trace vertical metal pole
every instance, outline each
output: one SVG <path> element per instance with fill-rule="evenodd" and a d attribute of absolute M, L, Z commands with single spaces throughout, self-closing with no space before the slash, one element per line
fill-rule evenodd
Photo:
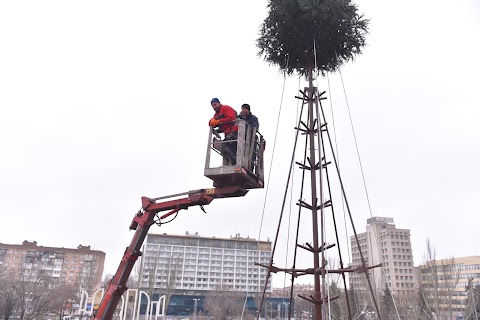
<path fill-rule="evenodd" d="M 245 160 L 246 149 L 247 127 L 246 122 L 243 120 L 238 120 L 237 123 L 238 127 L 237 138 L 236 163 L 236 166 L 242 166 L 246 168 L 248 168 L 247 163 Z"/>
<path fill-rule="evenodd" d="M 206 156 L 205 165 L 204 169 L 206 169 L 210 168 L 210 160 L 211 150 L 212 138 L 212 134 L 213 128 L 209 128 L 208 144 L 207 145 Z"/>
<path fill-rule="evenodd" d="M 319 196 L 321 208 L 320 211 L 320 225 L 321 223 L 320 237 L 321 241 L 320 242 L 323 249 L 321 252 L 321 260 L 322 266 L 321 271 L 322 295 L 324 299 L 322 302 L 322 316 L 325 320 L 327 317 L 326 313 L 327 309 L 325 305 L 327 301 L 325 298 L 327 294 L 326 285 L 326 274 L 324 266 L 323 268 L 323 263 L 325 260 L 325 254 L 323 245 L 325 244 L 325 227 L 324 220 L 325 222 L 324 211 L 324 198 L 323 179 L 323 175 L 324 151 L 322 135 L 322 118 L 320 113 L 319 106 L 318 88 L 314 88 L 315 90 L 315 112 L 317 119 L 317 127 L 318 129 L 317 138 L 319 161 Z M 309 80 L 313 82 L 313 79 Z"/>
<path fill-rule="evenodd" d="M 316 164 L 315 147 L 315 135 L 314 131 L 315 121 L 313 103 L 313 89 L 312 68 L 309 68 L 308 74 L 309 80 L 308 99 L 308 116 L 309 114 L 308 124 L 309 130 L 308 130 L 310 154 L 310 164 L 311 168 L 310 172 L 311 178 L 311 198 L 312 214 L 313 236 L 314 270 L 318 270 L 320 266 L 318 232 L 317 200 L 317 191 L 316 172 L 315 168 Z M 317 303 L 315 303 L 315 320 L 322 320 L 322 305 L 319 303 L 322 301 L 321 290 L 320 276 L 318 273 L 314 273 L 314 279 L 315 299 Z"/>
<path fill-rule="evenodd" d="M 199 299 L 197 298 L 192 299 L 194 300 L 194 320 L 197 320 L 197 302 Z"/>

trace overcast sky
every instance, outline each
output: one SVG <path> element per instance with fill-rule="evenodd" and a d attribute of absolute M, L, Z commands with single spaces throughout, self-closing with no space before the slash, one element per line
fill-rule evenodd
<path fill-rule="evenodd" d="M 224 1 L 0 1 L 0 243 L 19 244 L 24 240 L 35 240 L 42 246 L 76 247 L 81 244 L 106 252 L 105 273 L 114 273 L 133 234 L 128 227 L 144 196 L 157 197 L 212 186 L 211 181 L 202 175 L 208 132 L 207 124 L 213 113 L 209 103 L 213 97 L 239 110 L 242 103 L 249 103 L 260 120 L 261 130 L 267 140 L 266 167 L 269 190 L 252 190 L 245 198 L 217 200 L 206 208 L 206 215 L 198 207 L 181 212 L 176 220 L 161 227 L 153 226 L 151 231 L 171 234 L 198 233 L 203 236 L 229 237 L 234 234 L 273 240 L 279 215 L 293 142 L 299 80 L 296 76 L 287 77 L 282 101 L 283 75 L 258 57 L 255 43 L 260 25 L 267 14 L 266 0 Z M 480 71 L 480 4 L 477 0 L 357 1 L 360 12 L 372 20 L 364 54 L 341 69 L 359 150 L 372 211 L 368 208 L 340 76 L 329 74 L 330 90 L 326 78 L 318 78 L 319 89 L 328 91 L 324 108 L 333 108 L 343 182 L 346 186 L 357 231 L 363 232 L 369 215 L 393 217 L 397 228 L 411 229 L 415 264 L 423 262 L 427 237 L 435 245 L 438 258 L 479 255 L 480 131 L 479 75 Z M 286 253 L 286 246 L 280 244 L 276 264 L 282 266 Z M 277 118 L 279 122 L 279 132 L 272 163 Z M 292 193 L 293 203 L 299 198 L 298 187 Z M 282 277 L 276 276 L 274 284 L 279 285 Z M 260 221 L 264 211 L 264 224 L 260 231 Z M 299 88 L 308 85 L 302 77 Z M 292 204 L 292 218 L 298 209 Z M 286 231 L 279 241 L 286 243 Z"/>

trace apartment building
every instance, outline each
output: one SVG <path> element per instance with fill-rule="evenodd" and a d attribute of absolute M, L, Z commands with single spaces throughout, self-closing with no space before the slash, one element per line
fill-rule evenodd
<path fill-rule="evenodd" d="M 202 237 L 197 234 L 173 235 L 149 233 L 146 238 L 140 264 L 140 288 L 151 294 L 158 293 L 173 292 L 177 294 L 204 294 L 210 291 L 220 291 L 263 292 L 268 269 L 255 265 L 255 261 L 264 265 L 269 265 L 271 253 L 271 242 L 239 237 L 238 234 L 230 239 L 211 237 Z M 271 286 L 268 282 L 267 291 L 271 291 Z"/>
<path fill-rule="evenodd" d="M 466 304 L 467 300 L 467 294 L 466 290 L 470 280 L 473 286 L 480 285 L 480 256 L 469 256 L 465 257 L 460 257 L 438 260 L 431 260 L 420 266 L 420 280 L 422 293 L 426 301 L 426 305 L 433 311 L 434 311 L 439 319 L 445 317 L 462 317 L 464 312 L 467 308 Z"/>
<path fill-rule="evenodd" d="M 362 266 L 361 258 L 362 254 L 367 266 L 371 266 L 382 264 L 382 267 L 372 268 L 369 272 L 372 286 L 377 293 L 382 292 L 387 285 L 393 295 L 398 297 L 416 294 L 419 286 L 415 268 L 413 264 L 413 257 L 410 236 L 410 230 L 396 228 L 393 218 L 385 217 L 374 217 L 367 220 L 366 232 L 358 235 L 358 245 L 354 236 L 350 237 L 352 252 L 352 266 L 357 267 Z M 361 273 L 351 273 L 349 276 L 350 286 L 356 293 L 369 293 L 369 286 L 365 274 Z"/>
<path fill-rule="evenodd" d="M 104 252 L 90 249 L 90 246 L 79 245 L 76 249 L 69 248 L 49 247 L 39 246 L 36 241 L 23 241 L 22 245 L 0 243 L 0 276 L 16 277 L 25 279 L 38 280 L 39 276 L 51 286 L 56 286 L 62 283 L 73 284 L 78 286 L 85 290 L 91 291 L 100 287 L 104 266 L 105 256 Z"/>

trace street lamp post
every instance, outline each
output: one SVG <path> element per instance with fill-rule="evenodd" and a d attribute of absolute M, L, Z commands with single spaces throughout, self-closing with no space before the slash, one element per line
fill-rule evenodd
<path fill-rule="evenodd" d="M 194 300 L 194 320 L 197 320 L 197 302 L 201 299 L 197 298 L 192 299 Z"/>
<path fill-rule="evenodd" d="M 270 304 L 270 318 L 268 319 L 272 319 L 273 303 L 273 301 L 267 301 L 267 304 Z M 266 310 L 267 312 L 266 313 L 269 311 L 267 310 Z M 265 315 L 268 316 L 268 314 Z"/>
<path fill-rule="evenodd" d="M 287 319 L 287 307 L 289 303 L 284 301 L 283 304 L 284 305 L 283 312 L 284 318 Z"/>

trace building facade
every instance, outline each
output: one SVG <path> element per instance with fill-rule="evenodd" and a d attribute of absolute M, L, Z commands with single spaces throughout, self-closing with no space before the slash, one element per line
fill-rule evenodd
<path fill-rule="evenodd" d="M 85 290 L 91 291 L 100 287 L 101 283 L 104 266 L 105 256 L 104 252 L 90 249 L 90 246 L 79 245 L 76 249 L 38 246 L 36 241 L 23 241 L 22 245 L 0 243 L 0 275 L 19 278 L 28 279 L 35 282 L 40 276 L 42 280 L 48 282 L 49 287 L 54 287 L 62 284 L 70 284 L 75 285 Z"/>
<path fill-rule="evenodd" d="M 362 266 L 360 251 L 366 263 L 367 267 L 381 264 L 381 267 L 369 269 L 370 279 L 376 294 L 383 291 L 387 285 L 393 296 L 399 297 L 413 295 L 417 293 L 419 285 L 413 261 L 413 256 L 411 247 L 410 230 L 396 228 L 393 218 L 383 217 L 374 217 L 367 220 L 366 232 L 358 235 L 359 246 L 354 236 L 350 237 L 352 252 L 352 267 L 358 267 Z M 369 293 L 369 287 L 364 273 L 351 273 L 349 277 L 351 289 L 358 293 Z"/>
<path fill-rule="evenodd" d="M 466 289 L 469 285 L 476 286 L 480 284 L 480 256 L 462 257 L 429 261 L 420 266 L 420 274 L 421 292 L 425 299 L 427 307 L 439 317 L 462 317 L 464 312 L 469 307 L 466 305 L 468 294 Z"/>
<path fill-rule="evenodd" d="M 167 293 L 184 294 L 204 294 L 210 291 L 236 291 L 254 293 L 263 291 L 268 269 L 255 265 L 255 262 L 268 266 L 271 254 L 271 241 L 258 241 L 254 239 L 243 238 L 238 235 L 229 239 L 210 237 L 201 237 L 197 235 L 177 235 L 157 234 L 149 233 L 146 238 L 140 264 L 140 288 L 152 294 L 163 294 Z M 271 291 L 270 283 L 267 284 L 267 291 Z"/>

